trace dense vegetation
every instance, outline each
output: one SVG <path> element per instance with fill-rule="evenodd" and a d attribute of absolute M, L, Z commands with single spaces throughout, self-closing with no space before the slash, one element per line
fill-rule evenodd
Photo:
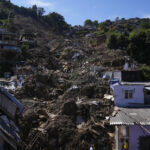
<path fill-rule="evenodd" d="M 143 74 L 146 81 L 150 81 L 150 67 L 146 66 L 145 66 L 141 68 Z"/>
<path fill-rule="evenodd" d="M 38 7 L 35 5 L 32 6 L 32 8 L 19 7 L 15 5 L 14 5 L 8 1 L 2 0 L 0 2 L 0 27 L 9 30 L 13 30 L 13 20 L 15 15 L 17 14 L 22 15 L 27 17 L 31 17 L 36 20 L 37 20 L 42 23 L 49 25 L 51 28 L 52 29 L 56 32 L 62 33 L 63 31 L 68 29 L 69 27 L 69 25 L 65 22 L 64 17 L 57 13 L 53 12 L 48 14 L 49 15 L 44 15 L 45 11 L 44 8 Z"/>
<path fill-rule="evenodd" d="M 121 18 L 123 19 L 116 18 L 116 20 L 114 21 L 106 20 L 105 22 L 99 23 L 97 20 L 93 21 L 89 19 L 85 20 L 84 25 L 85 29 L 87 27 L 97 28 L 97 35 L 107 34 L 107 45 L 109 49 L 119 49 L 126 50 L 130 56 L 142 63 L 150 64 L 150 19 L 142 19 L 136 18 L 125 20 L 127 19 Z M 13 31 L 13 27 L 14 19 L 15 15 L 19 14 L 27 17 L 31 17 L 36 20 L 44 24 L 45 24 L 49 25 L 50 29 L 58 33 L 62 33 L 67 30 L 71 28 L 70 27 L 65 21 L 64 17 L 61 15 L 55 12 L 49 12 L 51 13 L 45 15 L 45 11 L 43 8 L 35 6 L 34 4 L 31 8 L 19 7 L 5 0 L 0 0 L 0 27 L 8 30 Z"/>
<path fill-rule="evenodd" d="M 87 19 L 86 21 L 85 19 L 84 26 L 93 26 L 98 27 L 98 23 L 99 24 L 97 20 L 93 21 L 89 19 Z"/>
<path fill-rule="evenodd" d="M 98 26 L 100 27 L 99 32 L 102 33 L 107 33 L 107 45 L 109 49 L 119 49 L 126 50 L 130 56 L 142 63 L 150 64 L 150 24 L 150 20 L 148 19 L 137 19 L 136 23 L 132 21 L 132 22 L 128 20 L 124 20 L 124 22 L 121 20 L 117 22 L 119 23 L 113 23 L 113 25 L 109 26 L 109 29 L 107 25 L 103 23 L 100 25 Z"/>

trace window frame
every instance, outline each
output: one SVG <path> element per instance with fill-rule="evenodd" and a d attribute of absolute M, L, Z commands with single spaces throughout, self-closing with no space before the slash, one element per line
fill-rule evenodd
<path fill-rule="evenodd" d="M 127 99 L 133 99 L 133 90 L 125 90 L 124 94 L 124 98 Z"/>

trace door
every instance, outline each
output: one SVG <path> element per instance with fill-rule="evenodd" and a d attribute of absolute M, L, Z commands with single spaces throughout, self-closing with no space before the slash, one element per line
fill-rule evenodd
<path fill-rule="evenodd" d="M 144 104 L 146 105 L 150 105 L 150 91 L 145 91 L 144 94 Z"/>
<path fill-rule="evenodd" d="M 150 136 L 146 137 L 141 137 L 140 140 L 140 150 L 150 150 Z"/>

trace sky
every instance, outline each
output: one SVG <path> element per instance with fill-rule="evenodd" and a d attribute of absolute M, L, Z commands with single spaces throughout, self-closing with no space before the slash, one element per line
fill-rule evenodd
<path fill-rule="evenodd" d="M 45 9 L 46 13 L 52 12 L 56 12 L 60 14 L 64 17 L 68 24 L 75 25 L 83 25 L 86 19 L 97 20 L 101 22 L 107 19 L 113 20 L 117 17 L 122 18 L 131 18 L 135 17 L 144 18 L 150 18 L 150 0 L 11 0 L 11 2 L 19 6 L 31 7 L 31 6 L 35 4 L 40 7 L 42 7 Z"/>

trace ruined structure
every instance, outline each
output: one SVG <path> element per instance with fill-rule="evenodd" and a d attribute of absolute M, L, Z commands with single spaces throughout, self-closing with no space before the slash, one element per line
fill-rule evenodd
<path fill-rule="evenodd" d="M 9 149 L 13 150 L 17 150 L 21 148 L 21 140 L 19 134 L 19 130 L 15 122 L 16 122 L 18 116 L 22 115 L 25 110 L 25 108 L 16 98 L 11 95 L 8 91 L 1 87 L 0 90 L 0 150 L 5 150 Z"/>
<path fill-rule="evenodd" d="M 24 32 L 26 33 L 21 34 L 19 40 L 21 44 L 26 44 L 32 46 L 36 46 L 37 42 L 36 41 L 36 36 L 34 34 L 30 33 L 26 32 L 28 33 Z"/>
<path fill-rule="evenodd" d="M 11 75 L 16 73 L 16 62 L 18 57 L 21 52 L 21 48 L 19 47 L 19 43 L 17 34 L 15 33 L 11 33 L 3 29 L 0 29 L 0 64 L 1 68 L 0 75 L 3 76 L 6 72 L 10 74 L 11 74 Z"/>
<path fill-rule="evenodd" d="M 3 51 L 12 51 L 21 52 L 21 50 L 18 45 L 19 44 L 18 41 L 18 37 L 16 33 L 11 33 L 5 30 L 1 29 L 0 30 L 0 50 Z"/>

